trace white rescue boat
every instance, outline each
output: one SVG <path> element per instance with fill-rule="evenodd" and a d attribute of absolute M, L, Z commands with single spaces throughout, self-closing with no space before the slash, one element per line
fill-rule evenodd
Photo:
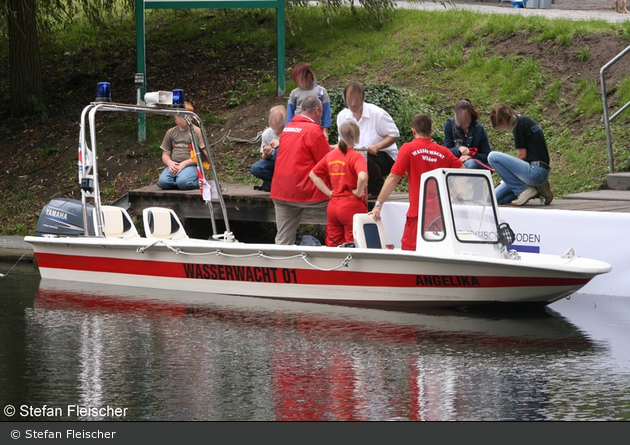
<path fill-rule="evenodd" d="M 417 251 L 403 251 L 388 244 L 382 221 L 377 222 L 368 214 L 354 215 L 354 245 L 338 247 L 241 243 L 231 231 L 212 157 L 210 161 L 213 182 L 207 180 L 195 134 L 191 132 L 197 154 L 202 196 L 209 208 L 213 227 L 212 239 L 193 239 L 188 236 L 181 221 L 172 209 L 156 207 L 143 210 L 144 237 L 140 235 L 127 211 L 122 207 L 101 205 L 97 170 L 95 113 L 107 111 L 180 115 L 201 127 L 204 140 L 203 124 L 196 114 L 179 108 L 100 103 L 92 103 L 82 112 L 79 145 L 79 180 L 83 200 L 55 199 L 42 210 L 36 235 L 24 239 L 32 245 L 42 278 L 98 284 L 109 284 L 180 291 L 367 306 L 426 307 L 513 303 L 543 306 L 574 293 L 595 277 L 611 270 L 610 263 L 580 257 L 569 247 L 563 255 L 520 253 L 510 249 L 514 235 L 508 224 L 501 223 L 490 171 L 439 168 L 421 177 Z M 216 232 L 213 203 L 220 203 L 226 230 L 222 235 Z"/>

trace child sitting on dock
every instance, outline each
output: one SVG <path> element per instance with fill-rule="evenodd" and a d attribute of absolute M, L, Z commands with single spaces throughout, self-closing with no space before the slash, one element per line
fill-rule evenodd
<path fill-rule="evenodd" d="M 186 190 L 199 189 L 199 184 L 196 161 L 191 158 L 191 154 L 192 138 L 188 123 L 182 116 L 176 115 L 174 118 L 176 125 L 167 131 L 161 145 L 162 153 L 162 160 L 166 167 L 160 175 L 157 185 L 164 190 L 175 189 Z M 197 135 L 201 150 L 205 152 L 205 148 L 200 128 L 196 126 L 192 126 Z M 193 111 L 193 106 L 187 101 L 185 105 L 186 110 Z"/>
<path fill-rule="evenodd" d="M 255 177 L 263 180 L 262 186 L 255 186 L 254 189 L 269 192 L 271 188 L 271 180 L 274 172 L 275 162 L 280 136 L 284 128 L 287 114 L 285 107 L 282 105 L 277 105 L 270 109 L 268 121 L 269 127 L 265 129 L 261 137 L 261 159 L 255 163 L 250 168 L 250 173 Z"/>

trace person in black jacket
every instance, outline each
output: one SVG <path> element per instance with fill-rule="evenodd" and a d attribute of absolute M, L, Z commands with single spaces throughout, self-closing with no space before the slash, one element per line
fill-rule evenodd
<path fill-rule="evenodd" d="M 550 188 L 548 180 L 551 168 L 548 149 L 543 131 L 539 123 L 528 117 L 517 112 L 505 104 L 497 104 L 491 111 L 490 117 L 493 128 L 500 128 L 512 131 L 517 152 L 516 157 L 501 152 L 493 151 L 488 157 L 489 165 L 500 175 L 502 182 L 494 189 L 498 204 L 505 204 L 509 203 L 520 207 L 538 196 L 545 205 L 549 205 L 553 199 L 553 194 Z"/>

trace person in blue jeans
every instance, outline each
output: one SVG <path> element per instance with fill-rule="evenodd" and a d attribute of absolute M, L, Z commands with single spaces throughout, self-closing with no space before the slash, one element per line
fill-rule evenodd
<path fill-rule="evenodd" d="M 454 109 L 454 117 L 447 120 L 444 126 L 444 144 L 453 154 L 459 158 L 466 168 L 473 169 L 488 169 L 487 158 L 491 150 L 491 148 L 486 130 L 479 121 L 479 113 L 469 100 L 464 98 L 456 102 Z"/>
<path fill-rule="evenodd" d="M 519 114 L 508 105 L 501 103 L 491 109 L 490 118 L 493 128 L 511 130 L 514 136 L 515 147 L 517 151 L 516 157 L 496 151 L 491 152 L 488 156 L 488 163 L 501 178 L 501 182 L 495 189 L 498 204 L 511 204 L 517 206 L 525 205 L 533 198 L 539 197 L 545 205 L 549 205 L 554 198 L 548 180 L 550 172 L 550 159 L 548 149 L 542 128 L 539 123 L 524 115 Z"/>
<path fill-rule="evenodd" d="M 164 190 L 175 189 L 186 190 L 190 190 L 199 188 L 199 184 L 197 168 L 197 162 L 191 158 L 191 150 L 192 138 L 190 129 L 188 123 L 182 116 L 176 115 L 174 118 L 176 125 L 167 131 L 161 145 L 162 151 L 162 160 L 166 167 L 160 175 L 157 185 Z M 202 151 L 205 151 L 201 130 L 197 126 L 193 126 Z M 184 107 L 189 111 L 193 111 L 193 107 L 190 103 L 186 102 Z"/>

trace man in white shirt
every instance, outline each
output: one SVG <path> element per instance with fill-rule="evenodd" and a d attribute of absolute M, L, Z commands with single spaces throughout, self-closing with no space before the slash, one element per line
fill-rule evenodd
<path fill-rule="evenodd" d="M 401 134 L 392 118 L 385 110 L 373 104 L 365 102 L 365 95 L 363 85 L 353 81 L 345 87 L 344 96 L 347 107 L 340 112 L 337 117 L 337 129 L 346 121 L 351 121 L 357 123 L 360 129 L 360 141 L 355 150 L 364 150 L 367 155 L 368 177 L 368 193 L 371 198 L 375 198 L 379 193 L 383 185 L 385 178 L 389 173 L 397 156 L 398 150 L 396 143 Z"/>

